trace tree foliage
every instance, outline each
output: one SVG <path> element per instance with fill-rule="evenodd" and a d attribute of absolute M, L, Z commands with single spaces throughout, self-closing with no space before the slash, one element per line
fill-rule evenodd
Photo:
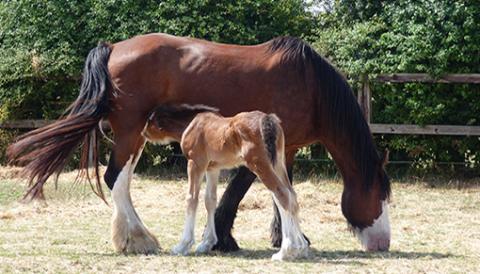
<path fill-rule="evenodd" d="M 394 1 L 365 1 L 343 0 L 335 2 L 329 11 L 320 15 L 315 46 L 351 77 L 355 78 L 365 73 L 373 75 L 380 73 L 428 73 L 435 76 L 448 73 L 480 73 L 480 5 L 475 1 L 429 0 L 419 1 L 412 0 Z M 372 89 L 373 99 L 373 122 L 379 123 L 480 125 L 480 89 L 478 85 L 411 84 L 375 84 Z M 460 162 L 479 167 L 480 153 L 480 139 L 475 137 L 433 137 L 411 136 L 381 136 L 377 139 L 382 145 L 394 150 L 394 157 L 401 160 L 413 159 L 423 166 L 434 166 L 435 162 L 449 161 Z"/>
<path fill-rule="evenodd" d="M 243 44 L 260 43 L 279 35 L 308 36 L 311 32 L 313 23 L 310 13 L 305 10 L 305 4 L 298 0 L 242 0 L 238 1 L 216 0 L 188 0 L 182 1 L 162 0 L 7 0 L 0 2 L 0 120 L 31 119 L 56 119 L 73 100 L 77 96 L 84 60 L 90 49 L 96 46 L 99 41 L 117 42 L 141 34 L 153 32 L 162 32 L 180 36 L 188 36 L 220 42 Z M 162 163 L 170 149 L 147 147 L 141 163 L 145 166 Z M 0 142 L 0 151 L 5 149 L 10 134 L 0 131 L 0 136 L 4 142 Z"/>
<path fill-rule="evenodd" d="M 92 48 L 100 41 L 116 42 L 140 34 L 152 32 L 163 32 L 175 35 L 203 38 L 214 41 L 247 44 L 259 43 L 280 35 L 302 36 L 309 33 L 312 25 L 309 14 L 305 9 L 302 1 L 288 0 L 277 1 L 271 0 L 217 1 L 210 0 L 166 1 L 150 0 L 40 0 L 36 1 L 24 0 L 0 1 L 0 98 L 1 102 L 0 119 L 37 118 L 56 118 L 68 103 L 72 101 L 77 94 L 78 82 L 85 57 Z"/>
<path fill-rule="evenodd" d="M 359 75 L 366 74 L 405 72 L 425 72 L 437 76 L 446 73 L 480 73 L 480 5 L 475 1 L 433 0 L 406 0 L 398 1 L 312 0 L 322 9 L 315 17 L 310 14 L 303 0 L 242 0 L 238 1 L 188 0 L 184 1 L 162 0 L 0 0 L 0 120 L 23 119 L 56 119 L 76 96 L 85 56 L 100 41 L 116 42 L 142 33 L 159 32 L 207 39 L 212 41 L 242 44 L 260 43 L 278 35 L 289 35 L 308 38 L 318 50 L 350 77 L 354 86 L 358 85 Z M 373 84 L 373 122 L 384 123 L 480 125 L 480 86 L 474 85 L 413 84 Z M 376 136 L 378 143 L 393 150 L 393 158 L 399 160 L 415 160 L 419 166 L 434 166 L 434 162 L 448 161 L 463 162 L 478 169 L 480 157 L 480 139 L 471 137 Z M 159 152 L 147 147 L 150 162 L 162 162 L 151 155 Z"/>

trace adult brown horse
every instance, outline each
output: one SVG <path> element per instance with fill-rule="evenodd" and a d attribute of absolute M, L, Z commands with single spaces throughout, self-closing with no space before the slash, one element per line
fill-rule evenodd
<path fill-rule="evenodd" d="M 287 167 L 290 178 L 295 153 L 299 147 L 318 142 L 322 143 L 332 155 L 343 177 L 342 212 L 367 250 L 388 250 L 390 240 L 390 231 L 387 208 L 387 202 L 390 192 L 390 184 L 384 169 L 384 162 L 376 151 L 369 128 L 347 82 L 333 67 L 307 44 L 296 38 L 282 37 L 254 46 L 227 45 L 190 38 L 158 34 L 149 34 L 112 44 L 101 44 L 90 52 L 87 58 L 79 96 L 72 105 L 67 116 L 50 125 L 25 134 L 7 150 L 11 161 L 24 165 L 32 184 L 29 195 L 40 195 L 44 183 L 52 174 L 60 172 L 74 149 L 83 142 L 81 166 L 85 169 L 94 162 L 97 192 L 103 197 L 99 180 L 97 149 L 99 122 L 108 118 L 114 135 L 114 146 L 104 178 L 112 193 L 114 208 L 112 227 L 116 233 L 112 243 L 117 251 L 139 253 L 152 253 L 158 251 L 158 242 L 142 223 L 131 202 L 129 187 L 133 172 L 146 140 L 143 134 L 149 115 L 154 108 L 163 104 L 204 104 L 218 108 L 223 116 L 232 116 L 242 111 L 260 110 L 267 113 L 276 113 L 281 120 L 285 133 Z M 240 168 L 237 175 L 229 184 L 216 211 L 215 220 L 218 242 L 215 248 L 224 251 L 237 250 L 238 246 L 230 233 L 239 203 L 256 176 L 245 168 Z M 281 237 L 278 213 L 276 208 L 272 231 L 272 240 L 275 246 L 280 246 Z"/>

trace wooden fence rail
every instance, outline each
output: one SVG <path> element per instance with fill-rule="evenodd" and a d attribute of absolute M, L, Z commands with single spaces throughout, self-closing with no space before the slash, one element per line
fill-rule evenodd
<path fill-rule="evenodd" d="M 358 101 L 363 112 L 370 126 L 373 134 L 397 134 L 420 135 L 447 135 L 480 136 L 480 126 L 444 125 L 428 125 L 422 126 L 418 125 L 396 124 L 370 124 L 372 115 L 371 110 L 371 93 L 370 82 L 389 83 L 435 83 L 458 84 L 462 83 L 475 84 L 480 84 L 480 74 L 448 74 L 438 78 L 434 78 L 427 74 L 413 73 L 399 73 L 395 74 L 382 74 L 372 78 L 367 75 L 362 76 L 362 85 L 358 92 Z M 52 122 L 48 120 L 20 120 L 0 123 L 0 128 L 11 129 L 32 129 L 44 126 Z M 108 128 L 108 123 L 104 122 L 102 125 L 103 128 Z"/>
<path fill-rule="evenodd" d="M 361 89 L 359 89 L 357 99 L 366 119 L 370 126 L 372 133 L 377 134 L 398 134 L 421 135 L 450 135 L 473 136 L 480 136 L 480 126 L 445 125 L 427 125 L 421 126 L 417 125 L 395 124 L 374 124 L 370 123 L 372 115 L 371 106 L 371 93 L 370 82 L 389 83 L 434 83 L 457 84 L 480 84 L 480 74 L 450 74 L 444 75 L 438 78 L 435 78 L 427 74 L 415 73 L 399 73 L 395 74 L 382 74 L 372 78 L 367 75 L 363 75 Z"/>

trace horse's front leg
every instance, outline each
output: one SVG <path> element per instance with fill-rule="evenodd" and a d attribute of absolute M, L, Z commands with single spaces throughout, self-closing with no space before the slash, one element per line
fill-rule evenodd
<path fill-rule="evenodd" d="M 243 166 L 238 169 L 239 170 L 235 176 L 229 183 L 223 195 L 215 212 L 215 227 L 218 239 L 217 243 L 213 248 L 213 250 L 218 250 L 224 252 L 239 251 L 239 247 L 232 235 L 231 232 L 238 208 L 240 202 L 252 184 L 256 177 L 257 176 L 247 168 Z"/>
<path fill-rule="evenodd" d="M 108 186 L 111 190 L 114 208 L 112 219 L 112 240 L 114 248 L 117 252 L 141 254 L 148 254 L 157 253 L 159 249 L 159 245 L 157 240 L 154 235 L 150 233 L 139 217 L 132 203 L 130 192 L 130 185 L 135 167 L 143 149 L 145 143 L 145 139 L 141 135 L 139 130 L 137 133 L 134 130 L 122 133 L 116 132 L 115 139 L 115 143 L 104 178 Z"/>
<path fill-rule="evenodd" d="M 196 212 L 198 204 L 199 193 L 200 189 L 200 184 L 204 174 L 205 169 L 197 164 L 198 163 L 190 159 L 188 162 L 188 171 L 187 169 L 188 176 L 189 188 L 186 199 L 187 203 L 187 208 L 186 213 L 185 224 L 181 240 L 172 250 L 173 253 L 179 255 L 187 255 L 194 243 L 194 232 Z"/>
<path fill-rule="evenodd" d="M 204 253 L 209 252 L 218 241 L 215 229 L 215 221 L 214 219 L 215 215 L 215 211 L 217 200 L 217 184 L 219 176 L 219 170 L 208 170 L 206 176 L 206 181 L 207 181 L 205 193 L 205 206 L 207 210 L 207 223 L 203 235 L 203 240 L 198 246 L 196 250 L 197 253 Z"/>

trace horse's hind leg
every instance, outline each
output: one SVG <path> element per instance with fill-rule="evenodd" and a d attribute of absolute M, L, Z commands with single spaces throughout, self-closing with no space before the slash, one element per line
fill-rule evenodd
<path fill-rule="evenodd" d="M 282 242 L 282 238 L 281 219 L 279 210 L 277 206 L 273 200 L 274 216 L 271 225 L 271 242 L 274 247 L 280 247 Z M 286 152 L 286 165 L 288 177 L 288 182 L 293 185 L 293 168 L 294 158 L 297 151 L 295 148 L 294 150 Z M 282 165 L 279 165 L 277 160 L 276 170 L 277 174 L 279 172 L 283 173 L 284 171 L 280 169 Z M 283 155 L 282 152 L 278 152 L 277 155 Z"/>
<path fill-rule="evenodd" d="M 198 246 L 196 250 L 197 253 L 205 253 L 211 250 L 217 242 L 217 237 L 215 229 L 215 221 L 214 219 L 215 215 L 215 211 L 217 200 L 217 185 L 219 174 L 219 170 L 207 170 L 206 181 L 205 200 L 205 204 L 207 211 L 207 224 L 204 231 L 203 236 L 203 240 Z"/>
<path fill-rule="evenodd" d="M 158 242 L 154 235 L 150 233 L 139 217 L 132 203 L 130 192 L 130 185 L 135 167 L 139 159 L 145 143 L 145 139 L 141 134 L 141 128 L 137 130 L 133 129 L 120 131 L 114 129 L 115 137 L 115 142 L 107 170 L 104 177 L 107 184 L 111 190 L 114 207 L 112 222 L 112 239 L 114 248 L 117 252 L 141 254 L 149 254 L 158 252 L 159 248 Z"/>
<path fill-rule="evenodd" d="M 188 162 L 188 173 L 189 189 L 187 195 L 187 207 L 184 230 L 182 236 L 180 243 L 175 246 L 172 250 L 173 253 L 179 255 L 187 255 L 190 249 L 194 243 L 194 231 L 196 212 L 198 204 L 199 193 L 200 189 L 200 184 L 203 177 L 205 171 L 205 167 L 197 165 L 199 163 L 190 159 Z"/>
<path fill-rule="evenodd" d="M 289 182 L 284 179 L 289 177 L 288 176 L 284 167 L 285 172 L 277 175 L 275 170 L 266 158 L 265 160 L 258 160 L 254 162 L 247 162 L 247 166 L 254 172 L 257 174 L 262 181 L 272 193 L 275 203 L 278 207 L 281 219 L 282 229 L 282 238 L 283 238 L 280 251 L 272 256 L 272 260 L 284 260 L 307 256 L 308 252 L 308 243 L 303 235 L 299 226 L 298 213 L 298 205 L 295 192 Z"/>

